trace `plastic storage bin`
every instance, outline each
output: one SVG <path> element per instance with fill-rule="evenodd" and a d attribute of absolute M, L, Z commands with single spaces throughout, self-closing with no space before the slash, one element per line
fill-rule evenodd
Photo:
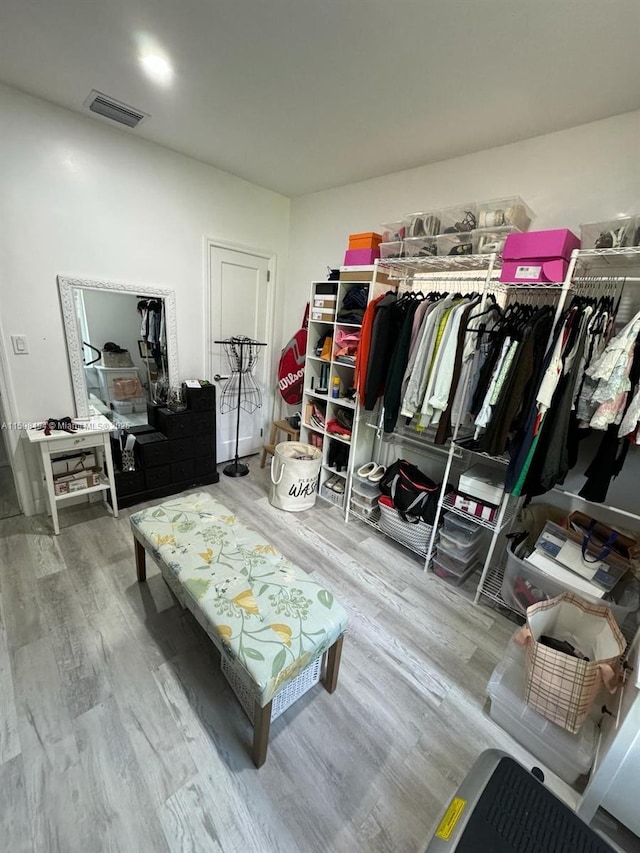
<path fill-rule="evenodd" d="M 404 243 L 404 252 L 407 257 L 421 257 L 438 255 L 437 241 L 435 237 L 414 237 L 412 238 L 405 238 Z"/>
<path fill-rule="evenodd" d="M 478 538 L 462 545 L 456 538 L 452 538 L 443 528 L 440 532 L 440 541 L 439 546 L 444 553 L 456 560 L 467 563 L 474 558 L 478 554 L 480 543 Z"/>
<path fill-rule="evenodd" d="M 443 531 L 448 538 L 452 539 L 457 543 L 459 547 L 464 548 L 469 545 L 476 545 L 480 540 L 482 533 L 481 527 L 473 522 L 462 518 L 452 513 L 447 513 L 444 518 Z"/>
<path fill-rule="evenodd" d="M 552 598 L 566 591 L 565 586 L 515 554 L 512 541 L 507 548 L 507 557 L 501 592 L 506 604 L 525 615 L 527 607 L 536 602 Z M 633 613 L 638 610 L 640 603 L 640 583 L 630 572 L 614 589 L 616 602 L 600 599 L 596 599 L 584 594 L 580 597 L 595 603 L 607 605 L 612 611 L 614 617 L 620 626 Z"/>
<path fill-rule="evenodd" d="M 380 491 L 377 487 L 367 490 L 367 487 L 362 485 L 359 481 L 354 480 L 352 486 L 352 495 L 357 502 L 367 506 L 377 506 L 378 500 L 380 496 Z"/>
<path fill-rule="evenodd" d="M 405 221 L 405 238 L 414 238 L 434 236 L 440 233 L 441 229 L 441 220 L 439 210 L 427 213 L 418 213 L 410 214 Z"/>
<path fill-rule="evenodd" d="M 404 220 L 399 220 L 382 225 L 382 243 L 402 241 L 406 235 L 406 229 Z"/>
<path fill-rule="evenodd" d="M 441 235 L 437 238 L 438 256 L 463 256 L 473 254 L 473 240 L 471 231 L 462 233 L 456 233 Z"/>
<path fill-rule="evenodd" d="M 602 222 L 584 224 L 580 226 L 581 248 L 586 249 L 602 249 L 619 248 L 629 246 L 636 246 L 640 244 L 640 217 L 625 217 Z"/>
<path fill-rule="evenodd" d="M 523 649 L 511 641 L 502 660 L 491 675 L 487 690 L 491 700 L 490 717 L 502 728 L 552 771 L 569 784 L 574 784 L 579 777 L 588 773 L 592 766 L 598 742 L 598 729 L 592 717 L 587 719 L 577 734 L 572 734 L 544 718 L 528 706 L 524 697 L 525 687 L 525 662 Z"/>
<path fill-rule="evenodd" d="M 375 505 L 371 505 L 359 502 L 358 496 L 352 496 L 350 502 L 350 507 L 356 514 L 361 516 L 368 520 L 375 522 L 380 518 L 380 509 L 376 501 Z"/>
<path fill-rule="evenodd" d="M 507 237 L 510 233 L 517 233 L 518 229 L 511 227 L 502 227 L 504 228 L 484 229 L 477 229 L 472 232 L 473 248 L 473 254 L 479 254 L 502 253 Z"/>
<path fill-rule="evenodd" d="M 441 217 L 442 233 L 470 232 L 478 227 L 477 212 L 477 205 L 473 203 L 454 206 L 441 211 Z"/>
<path fill-rule="evenodd" d="M 448 559 L 441 554 L 439 554 L 433 558 L 433 568 L 434 574 L 443 579 L 456 586 L 461 586 L 480 566 L 479 562 L 474 560 L 463 569 L 452 561 Z"/>
<path fill-rule="evenodd" d="M 477 205 L 477 228 L 497 228 L 510 226 L 520 231 L 527 231 L 535 218 L 535 215 L 529 206 L 518 196 L 485 201 Z"/>
<path fill-rule="evenodd" d="M 394 258 L 403 257 L 403 241 L 399 240 L 399 241 L 382 242 L 379 246 L 380 252 L 380 259 Z"/>

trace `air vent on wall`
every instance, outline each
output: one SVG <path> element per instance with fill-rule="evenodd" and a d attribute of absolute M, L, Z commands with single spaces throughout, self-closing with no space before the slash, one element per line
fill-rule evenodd
<path fill-rule="evenodd" d="M 139 123 L 149 116 L 141 111 L 93 89 L 83 106 L 92 112 L 131 128 L 137 127 Z"/>

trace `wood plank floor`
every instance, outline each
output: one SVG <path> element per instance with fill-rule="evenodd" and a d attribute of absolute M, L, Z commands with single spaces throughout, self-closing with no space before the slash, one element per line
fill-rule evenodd
<path fill-rule="evenodd" d="M 323 502 L 304 514 L 283 513 L 269 506 L 266 474 L 252 458 L 249 477 L 226 479 L 207 489 L 337 595 L 351 615 L 337 692 L 330 696 L 319 684 L 273 725 L 267 763 L 257 772 L 250 759 L 251 728 L 220 671 L 217 655 L 189 614 L 178 608 L 154 566 L 150 565 L 148 584 L 137 584 L 127 510 L 115 521 L 98 505 L 62 510 L 60 537 L 50 535 L 47 517 L 0 520 L 0 836 L 4 851 L 198 853 L 416 851 L 424 849 L 437 816 L 479 753 L 489 747 L 504 748 L 529 765 L 534 760 L 487 718 L 485 685 L 515 626 L 494 611 L 471 605 L 466 595 L 425 574 L 413 556 L 356 522 L 345 526 L 338 511 Z"/>

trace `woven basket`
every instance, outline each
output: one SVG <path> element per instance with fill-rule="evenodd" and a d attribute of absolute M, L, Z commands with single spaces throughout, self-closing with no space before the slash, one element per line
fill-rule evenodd
<path fill-rule="evenodd" d="M 404 520 L 393 506 L 391 500 L 387 497 L 382 497 L 379 501 L 380 512 L 379 527 L 385 534 L 419 554 L 426 555 L 428 546 L 432 531 L 432 526 L 427 524 L 423 521 L 409 522 Z"/>
<path fill-rule="evenodd" d="M 295 678 L 276 694 L 272 701 L 271 721 L 275 720 L 297 700 L 319 682 L 321 673 L 322 655 L 320 655 Z M 222 653 L 221 658 L 221 670 L 233 690 L 249 719 L 253 724 L 254 718 L 254 711 L 256 695 L 241 677 L 239 666 Z"/>

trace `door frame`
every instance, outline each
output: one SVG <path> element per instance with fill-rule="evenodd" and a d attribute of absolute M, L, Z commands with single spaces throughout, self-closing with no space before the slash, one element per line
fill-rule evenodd
<path fill-rule="evenodd" d="M 22 429 L 18 429 L 17 404 L 10 372 L 8 368 L 9 364 L 3 331 L 0 326 L 0 393 L 2 400 L 2 415 L 6 422 L 14 424 L 16 428 L 4 431 L 5 435 L 0 440 L 5 440 L 10 450 L 9 456 L 19 507 L 22 513 L 27 516 L 33 515 L 35 511 L 34 497 L 30 489 L 28 464 L 22 439 L 23 433 Z"/>
<path fill-rule="evenodd" d="M 263 444 L 271 423 L 276 399 L 275 390 L 275 378 L 280 356 L 279 350 L 274 352 L 275 330 L 275 313 L 277 301 L 277 254 L 271 251 L 216 238 L 205 237 L 203 249 L 204 261 L 204 306 L 203 310 L 204 322 L 204 357 L 203 362 L 204 374 L 212 383 L 214 374 L 212 344 L 213 337 L 211 311 L 212 306 L 210 250 L 214 248 L 240 252 L 266 260 L 269 277 L 267 293 L 267 314 L 266 318 L 267 342 L 267 376 L 274 377 L 274 386 L 263 389 L 263 405 L 262 430 Z"/>

